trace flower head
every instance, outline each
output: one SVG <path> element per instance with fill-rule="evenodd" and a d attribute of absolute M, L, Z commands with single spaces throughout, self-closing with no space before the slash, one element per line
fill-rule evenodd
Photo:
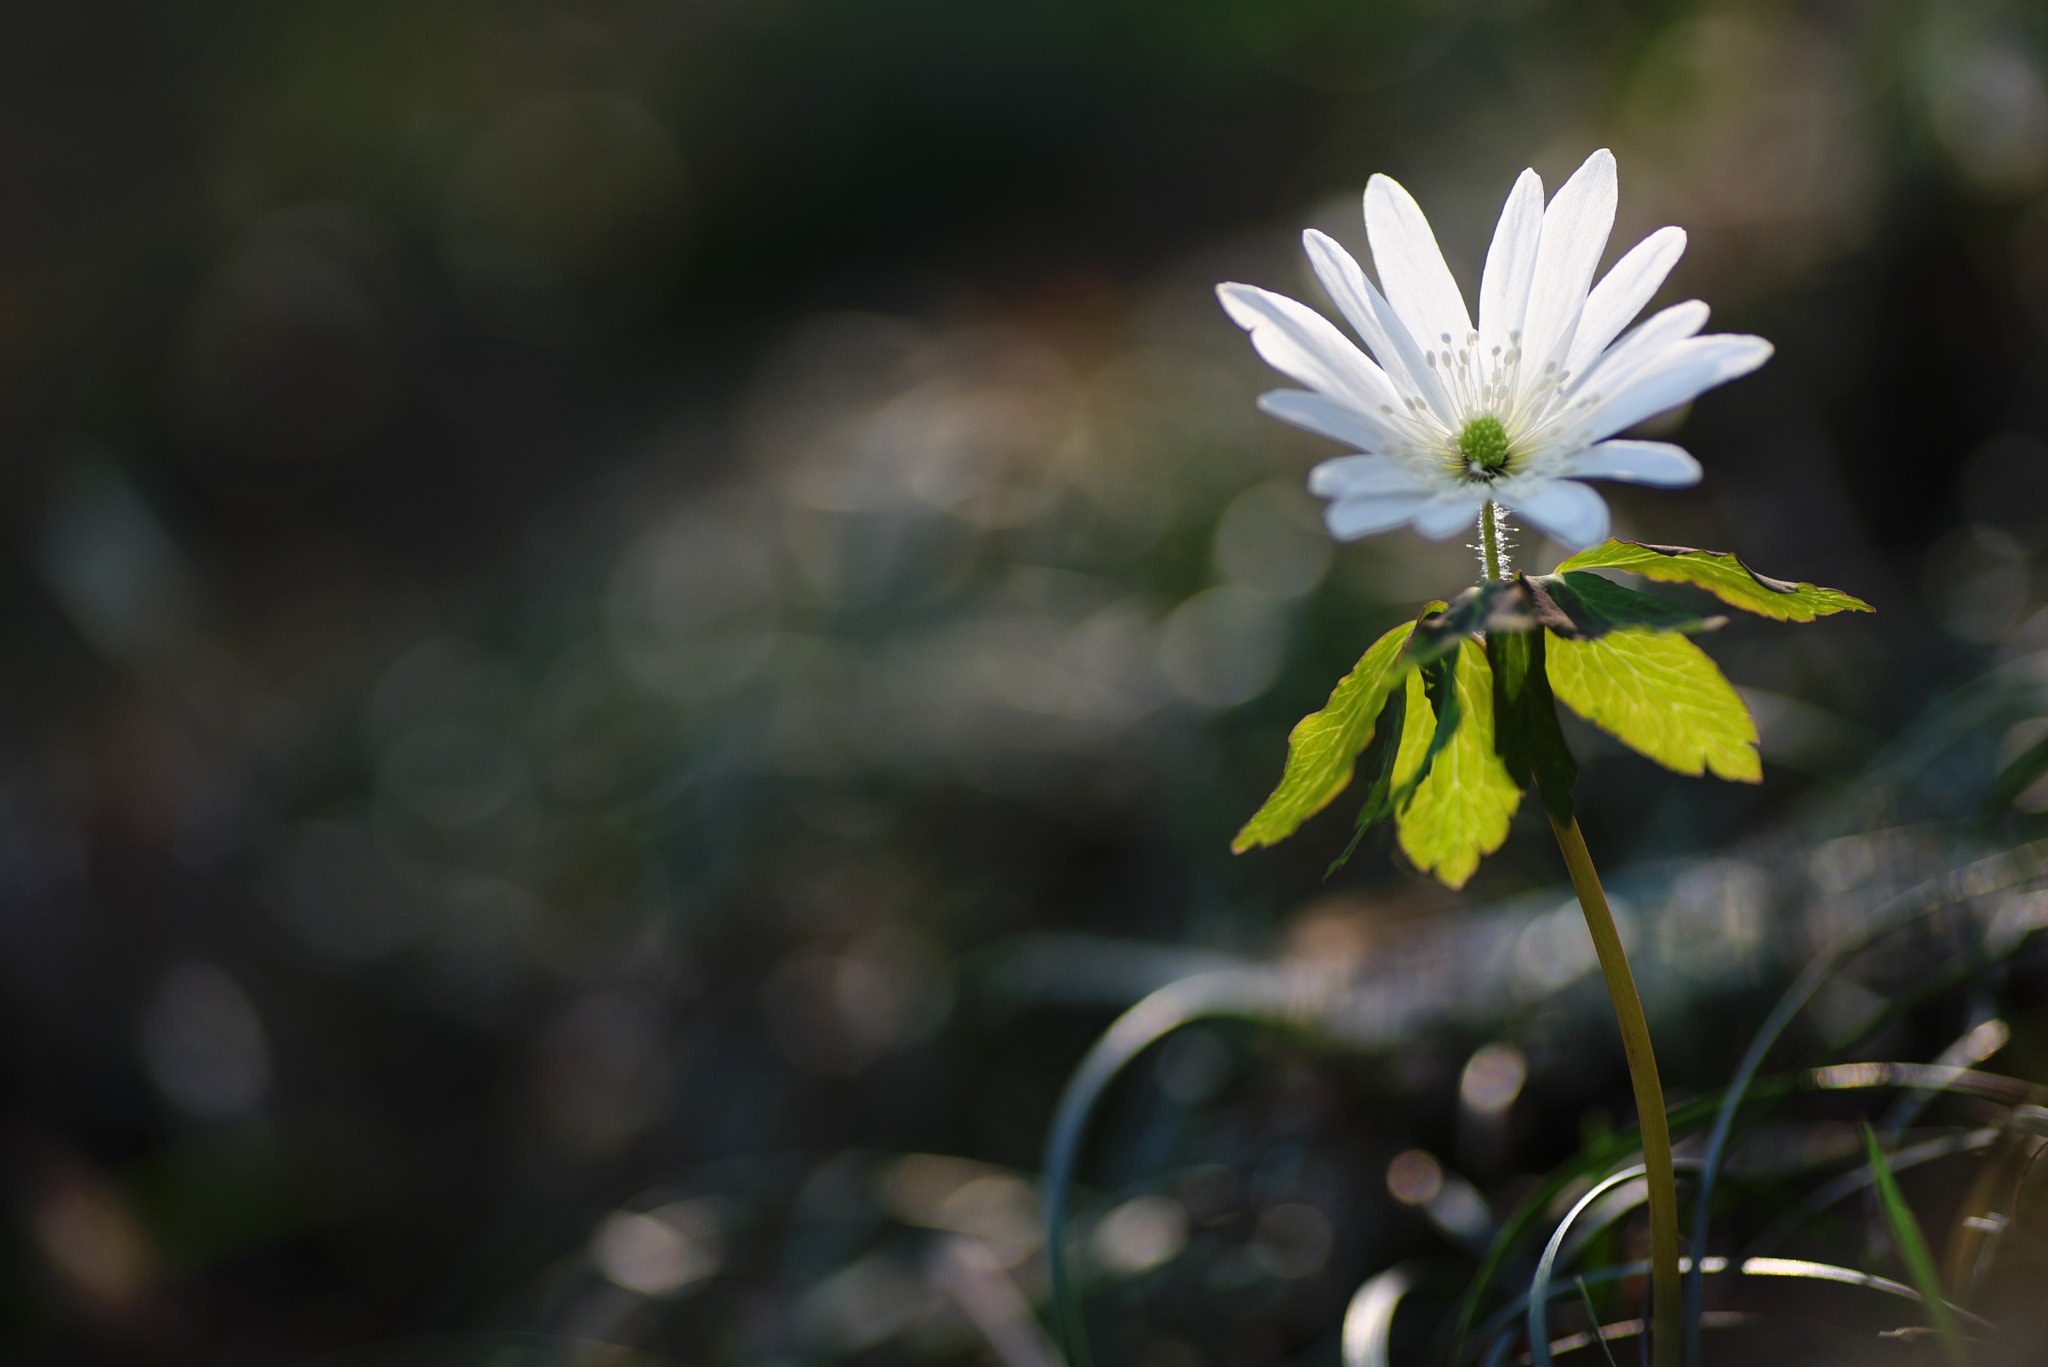
<path fill-rule="evenodd" d="M 1312 229 L 1303 237 L 1312 265 L 1331 298 L 1369 348 L 1370 357 L 1318 312 L 1292 299 L 1241 283 L 1217 287 L 1223 306 L 1269 364 L 1308 387 L 1264 393 L 1258 405 L 1275 417 L 1351 445 L 1359 452 L 1322 462 L 1310 475 L 1311 492 L 1332 500 L 1325 517 L 1332 534 L 1347 541 L 1409 524 L 1437 540 L 1471 527 L 1487 503 L 1498 503 L 1574 549 L 1602 540 L 1610 527 L 1605 499 L 1581 479 L 1613 479 L 1669 488 L 1694 484 L 1702 472 L 1691 454 L 1667 442 L 1612 439 L 1615 434 L 1760 366 L 1773 350 L 1761 337 L 1727 334 L 1699 335 L 1709 311 L 1699 300 L 1673 305 L 1620 336 L 1659 288 L 1685 247 L 1681 228 L 1661 228 L 1624 255 L 1596 285 L 1592 281 L 1613 224 L 1617 193 L 1614 157 L 1604 149 L 1594 153 L 1545 206 L 1540 177 L 1525 169 L 1506 201 L 1483 268 L 1476 328 L 1421 209 L 1396 181 L 1375 174 L 1364 193 L 1365 222 L 1383 293 L 1333 239 Z"/>

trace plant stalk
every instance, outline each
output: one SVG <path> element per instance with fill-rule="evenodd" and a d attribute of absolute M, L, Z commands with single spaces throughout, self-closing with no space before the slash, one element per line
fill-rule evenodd
<path fill-rule="evenodd" d="M 1500 559 L 1499 506 L 1490 502 L 1483 506 L 1480 515 L 1480 523 L 1484 552 L 1486 577 L 1490 580 L 1498 580 L 1502 578 Z"/>
<path fill-rule="evenodd" d="M 1644 1010 L 1611 911 L 1576 819 L 1562 823 L 1553 815 L 1551 822 L 1595 947 L 1620 1028 L 1638 1112 L 1648 1190 L 1652 1283 L 1652 1367 L 1680 1367 L 1682 1343 L 1683 1301 L 1678 1247 L 1677 1200 L 1665 1103 Z"/>

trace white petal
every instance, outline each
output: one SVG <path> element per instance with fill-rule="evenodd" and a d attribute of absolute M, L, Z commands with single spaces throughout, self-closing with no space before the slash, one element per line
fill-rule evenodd
<path fill-rule="evenodd" d="M 1618 191 L 1614 158 L 1605 148 L 1595 152 L 1559 190 L 1546 209 L 1523 328 L 1523 373 L 1526 383 L 1533 383 L 1549 364 L 1562 364 L 1613 223 Z"/>
<path fill-rule="evenodd" d="M 1355 404 L 1310 391 L 1282 389 L 1260 394 L 1256 406 L 1271 416 L 1307 430 L 1368 451 L 1384 451 L 1405 447 L 1412 439 L 1409 433 L 1384 413 L 1367 413 Z"/>
<path fill-rule="evenodd" d="M 1476 533 L 1479 511 L 1488 500 L 1484 492 L 1469 495 L 1440 497 L 1429 500 L 1417 511 L 1414 520 L 1417 531 L 1431 540 L 1444 540 L 1464 530 Z"/>
<path fill-rule="evenodd" d="M 1663 442 L 1636 440 L 1610 440 L 1593 445 L 1571 459 L 1563 473 L 1572 478 L 1603 478 L 1667 488 L 1687 487 L 1699 482 L 1703 473 L 1699 462 L 1681 447 Z"/>
<path fill-rule="evenodd" d="M 1296 301 L 1250 285 L 1228 283 L 1217 286 L 1218 296 L 1230 317 L 1250 333 L 1254 347 L 1271 366 L 1316 390 L 1349 401 L 1367 413 L 1379 411 L 1383 405 L 1399 408 L 1401 401 L 1385 373 L 1323 316 Z"/>
<path fill-rule="evenodd" d="M 1426 349 L 1441 349 L 1447 336 L 1452 347 L 1464 345 L 1471 326 L 1465 302 L 1444 260 L 1436 240 L 1420 208 L 1404 188 L 1384 174 L 1373 175 L 1364 194 L 1364 210 L 1368 235 L 1384 294 L 1411 332 Z"/>
<path fill-rule="evenodd" d="M 1326 525 L 1333 536 L 1340 540 L 1350 541 L 1395 528 L 1411 520 L 1427 500 L 1421 496 L 1375 497 L 1347 498 L 1331 504 L 1325 514 Z"/>
<path fill-rule="evenodd" d="M 1669 349 L 1695 335 L 1711 316 L 1708 306 L 1700 300 L 1689 300 L 1661 310 L 1605 351 L 1585 372 L 1567 386 L 1567 395 L 1602 393 L 1612 395 L 1643 369 L 1656 363 Z"/>
<path fill-rule="evenodd" d="M 1368 297 L 1372 287 L 1355 259 L 1335 239 L 1312 227 L 1303 232 L 1303 246 L 1318 277 L 1335 304 L 1378 357 L 1382 354 L 1373 337 L 1381 329 Z"/>
<path fill-rule="evenodd" d="M 1582 373 L 1649 302 L 1684 252 L 1687 239 L 1683 229 L 1666 226 L 1646 238 L 1619 260 L 1589 295 L 1565 363 L 1573 374 Z"/>
<path fill-rule="evenodd" d="M 1496 497 L 1525 521 L 1573 549 L 1582 549 L 1607 537 L 1610 525 L 1609 508 L 1600 494 L 1588 486 L 1569 480 L 1530 479 L 1501 486 Z"/>
<path fill-rule="evenodd" d="M 1543 220 L 1543 189 L 1540 177 L 1530 168 L 1519 176 L 1505 203 L 1484 265 L 1479 300 L 1479 329 L 1482 354 L 1509 347 L 1509 333 L 1522 328 Z"/>
<path fill-rule="evenodd" d="M 1424 362 L 1423 351 L 1404 324 L 1354 260 L 1336 241 L 1312 228 L 1304 233 L 1303 242 L 1313 267 L 1331 297 L 1380 362 L 1396 388 L 1423 398 L 1446 424 L 1452 422 L 1449 403 L 1435 375 Z"/>
<path fill-rule="evenodd" d="M 1345 499 L 1365 497 L 1376 498 L 1391 495 L 1422 495 L 1429 492 L 1429 486 L 1422 476 L 1406 463 L 1389 456 L 1362 454 L 1340 457 L 1322 462 L 1311 471 L 1308 480 L 1309 492 L 1319 497 Z"/>
<path fill-rule="evenodd" d="M 1580 428 L 1588 438 L 1597 439 L 1628 428 L 1647 418 L 1690 401 L 1704 391 L 1755 370 L 1769 358 L 1775 348 L 1761 337 L 1732 334 L 1717 334 L 1686 340 L 1669 349 L 1658 362 L 1643 369 L 1619 391 L 1593 407 Z"/>
<path fill-rule="evenodd" d="M 1414 336 L 1385 297 L 1374 290 L 1369 297 L 1378 315 L 1384 333 L 1411 381 L 1413 389 L 1424 401 L 1424 409 L 1413 411 L 1412 416 L 1420 423 L 1433 416 L 1443 433 L 1458 431 L 1462 420 L 1434 370 L 1427 364 L 1427 354 L 1419 339 Z"/>

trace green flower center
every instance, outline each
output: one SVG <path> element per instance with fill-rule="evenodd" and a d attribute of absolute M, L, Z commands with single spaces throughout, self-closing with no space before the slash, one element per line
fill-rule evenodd
<path fill-rule="evenodd" d="M 1475 477 L 1488 476 L 1499 472 L 1507 466 L 1510 456 L 1508 436 L 1498 417 L 1488 415 L 1474 418 L 1468 421 L 1458 439 L 1458 449 L 1468 463 L 1468 472 Z"/>

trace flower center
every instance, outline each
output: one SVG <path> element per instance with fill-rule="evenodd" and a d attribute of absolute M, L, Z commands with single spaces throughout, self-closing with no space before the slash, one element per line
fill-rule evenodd
<path fill-rule="evenodd" d="M 1497 417 L 1486 415 L 1469 420 L 1458 438 L 1457 445 L 1466 462 L 1468 476 L 1474 479 L 1487 479 L 1505 470 L 1510 460 L 1508 436 L 1502 423 Z"/>

